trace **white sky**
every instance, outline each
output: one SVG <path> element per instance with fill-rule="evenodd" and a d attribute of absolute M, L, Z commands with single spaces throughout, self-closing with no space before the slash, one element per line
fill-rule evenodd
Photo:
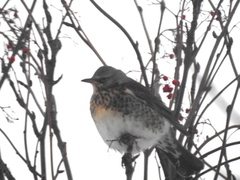
<path fill-rule="evenodd" d="M 63 74 L 63 78 L 54 88 L 54 92 L 57 104 L 58 117 L 57 117 L 63 140 L 67 143 L 67 150 L 72 172 L 74 179 L 80 179 L 84 177 L 88 179 L 103 179 L 107 180 L 114 179 L 119 180 L 125 179 L 124 170 L 121 166 L 121 155 L 113 150 L 109 150 L 100 137 L 91 118 L 89 110 L 89 102 L 93 88 L 88 84 L 82 83 L 81 79 L 91 77 L 95 70 L 102 65 L 95 55 L 92 52 L 69 27 L 64 27 L 60 36 L 63 45 L 62 49 L 58 55 L 55 77 L 56 79 Z M 127 72 L 131 70 L 139 70 L 139 66 L 134 52 L 128 41 L 122 33 L 96 10 L 88 0 L 74 1 L 73 10 L 78 12 L 77 16 L 83 28 L 107 64 Z M 97 1 L 102 7 L 125 27 L 133 38 L 135 40 L 139 42 L 139 46 L 146 64 L 149 58 L 146 39 L 144 37 L 138 14 L 133 1 L 120 1 L 103 0 Z M 12 115 L 21 119 L 12 123 L 7 123 L 1 114 L 1 127 L 7 133 L 19 150 L 24 155 L 23 137 L 24 111 L 20 110 L 16 110 L 18 105 L 11 105 L 16 113 Z M 28 172 L 25 166 L 2 136 L 0 134 L 0 148 L 3 159 L 11 170 L 16 179 L 23 177 L 23 172 Z M 220 106 L 209 110 L 205 118 L 210 118 L 213 122 L 214 126 L 221 124 L 220 129 L 224 128 L 224 124 L 226 117 L 225 108 L 232 101 L 232 88 L 225 97 L 229 98 L 217 101 Z M 156 33 L 156 26 L 159 14 L 158 6 L 152 5 L 147 1 L 139 1 L 139 4 L 145 4 L 144 15 L 146 15 L 146 20 L 152 40 Z M 218 77 L 218 81 L 214 82 L 216 90 L 219 90 L 226 85 L 229 81 L 233 79 L 233 75 L 229 69 L 228 61 Z M 166 74 L 171 77 L 174 69 L 174 62 L 165 57 L 159 66 L 161 73 Z M 11 91 L 4 87 L 1 91 L 0 97 L 4 102 L 1 101 L 1 106 L 8 105 L 15 100 Z M 202 51 L 198 61 L 202 62 L 207 61 L 211 50 L 212 36 L 209 32 L 209 38 Z M 157 166 L 153 155 L 150 159 L 151 168 L 149 168 L 149 179 L 153 180 L 158 179 L 157 175 Z M 137 164 L 133 179 L 142 179 L 142 156 L 137 160 Z M 62 14 L 59 10 L 49 6 L 55 23 L 52 29 L 60 27 L 56 21 Z M 168 11 L 164 14 L 169 17 L 164 20 L 164 28 L 175 28 L 174 20 Z M 175 1 L 171 0 L 165 3 L 175 14 L 178 10 Z M 205 127 L 204 134 L 199 139 L 201 143 L 204 139 L 206 134 L 213 134 L 212 129 Z M 31 158 L 33 161 L 33 155 L 36 141 L 31 139 L 31 134 L 29 138 L 31 145 Z M 235 59 L 240 58 L 238 52 L 239 46 L 234 46 L 232 52 Z M 39 7 L 36 11 L 36 16 L 42 27 L 42 15 Z M 234 33 L 239 34 L 239 28 L 233 31 L 234 43 L 239 44 L 239 38 Z M 172 44 L 166 41 L 165 50 L 168 53 L 172 53 Z M 135 79 L 139 79 L 139 73 L 130 73 L 129 75 Z M 32 175 L 24 173 L 25 179 L 32 179 Z M 65 174 L 61 174 L 58 178 L 60 180 L 66 180 Z M 57 8 L 62 9 L 60 2 L 53 6 Z M 233 167 L 239 167 L 240 164 L 238 160 L 238 164 L 229 164 Z M 14 64 L 14 69 L 19 66 L 17 60 Z M 234 112 L 233 117 L 239 117 L 238 113 Z M 17 6 L 20 16 L 22 8 Z M 42 121 L 42 117 L 38 115 L 37 120 Z M 59 150 L 55 148 L 56 156 L 58 156 Z M 207 14 L 212 9 L 205 9 Z M 29 121 L 29 131 L 31 131 L 31 124 Z M 187 15 L 186 20 L 192 20 Z M 216 33 L 219 28 L 216 23 Z M 201 69 L 201 73 L 203 73 L 204 65 Z M 2 97 L 7 93 L 7 98 Z M 15 159 L 11 163 L 9 159 Z M 233 141 L 237 136 L 236 134 L 233 138 Z M 198 37 L 203 33 L 199 32 Z M 39 92 L 39 99 L 42 97 Z M 69 38 L 64 38 L 66 34 Z M 235 107 L 239 107 L 239 102 Z M 55 163 L 55 168 L 59 164 Z M 4 85 L 7 86 L 7 80 Z M 236 169 L 233 173 L 237 173 Z"/>

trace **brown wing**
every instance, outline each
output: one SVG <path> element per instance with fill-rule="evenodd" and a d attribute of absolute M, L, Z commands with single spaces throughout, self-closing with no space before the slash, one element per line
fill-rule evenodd
<path fill-rule="evenodd" d="M 150 107 L 155 111 L 167 118 L 172 125 L 178 130 L 185 135 L 189 135 L 189 134 L 180 123 L 176 120 L 172 114 L 172 111 L 167 107 L 165 105 L 161 100 L 153 95 L 152 94 L 148 89 L 139 83 L 131 79 L 132 80 L 125 83 L 124 84 L 125 88 L 127 88 L 133 92 L 135 96 L 145 101 L 148 105 Z"/>

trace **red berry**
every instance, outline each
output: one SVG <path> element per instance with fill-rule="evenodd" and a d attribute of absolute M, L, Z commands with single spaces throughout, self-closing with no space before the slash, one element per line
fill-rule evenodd
<path fill-rule="evenodd" d="M 170 92 L 174 89 L 168 85 L 167 83 L 163 88 L 163 92 Z"/>
<path fill-rule="evenodd" d="M 221 17 L 219 16 L 215 18 L 217 19 L 215 20 L 220 21 Z"/>
<path fill-rule="evenodd" d="M 169 85 L 167 83 L 163 88 L 163 92 L 168 92 L 169 90 Z"/>
<path fill-rule="evenodd" d="M 187 108 L 185 111 L 187 113 L 191 112 L 189 111 L 191 110 Z"/>
<path fill-rule="evenodd" d="M 169 93 L 167 96 L 168 99 L 171 99 L 173 95 L 174 94 Z"/>
<path fill-rule="evenodd" d="M 174 54 L 169 54 L 169 58 L 172 59 L 174 58 Z"/>
<path fill-rule="evenodd" d="M 163 80 L 165 81 L 169 79 L 168 78 L 167 76 L 163 76 Z"/>
<path fill-rule="evenodd" d="M 29 51 L 29 49 L 25 48 L 23 49 L 22 50 L 23 53 L 28 53 Z"/>
<path fill-rule="evenodd" d="M 11 49 L 12 48 L 10 44 L 8 44 L 6 45 L 7 49 Z"/>
<path fill-rule="evenodd" d="M 180 114 L 178 118 L 179 121 L 181 121 L 185 118 Z"/>
<path fill-rule="evenodd" d="M 183 20 L 185 20 L 186 16 L 184 15 L 182 15 L 181 18 Z"/>
<path fill-rule="evenodd" d="M 167 83 L 163 88 L 163 92 L 170 92 L 174 89 L 168 85 Z"/>
<path fill-rule="evenodd" d="M 12 56 L 8 58 L 10 63 L 13 63 L 15 61 L 15 57 L 13 56 Z"/>
<path fill-rule="evenodd" d="M 16 18 L 18 17 L 17 11 L 16 13 L 15 11 L 13 16 Z"/>
<path fill-rule="evenodd" d="M 212 11 L 210 13 L 213 17 L 215 13 Z"/>
<path fill-rule="evenodd" d="M 178 80 L 174 79 L 172 82 L 172 84 L 177 85 L 179 84 Z"/>

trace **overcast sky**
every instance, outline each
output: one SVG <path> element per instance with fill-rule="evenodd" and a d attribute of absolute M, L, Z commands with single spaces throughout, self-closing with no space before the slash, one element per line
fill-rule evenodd
<path fill-rule="evenodd" d="M 102 65 L 98 59 L 89 48 L 85 45 L 71 28 L 67 27 L 63 27 L 60 37 L 62 44 L 62 49 L 58 55 L 55 78 L 63 75 L 62 79 L 54 88 L 53 92 L 56 98 L 58 115 L 57 117 L 63 140 L 67 143 L 67 151 L 74 179 L 80 179 L 84 177 L 88 179 L 103 179 L 107 180 L 114 179 L 119 180 L 125 179 L 124 169 L 121 166 L 121 154 L 109 149 L 103 142 L 96 129 L 89 110 L 89 103 L 92 92 L 92 87 L 88 84 L 82 83 L 81 79 L 88 78 L 92 76 L 96 69 Z M 103 16 L 96 10 L 90 2 L 86 0 L 74 2 L 72 7 L 82 27 L 89 37 L 107 64 L 123 70 L 125 72 L 138 71 L 134 73 L 128 73 L 133 79 L 139 80 L 139 64 L 133 50 L 125 36 Z M 98 2 L 104 9 L 121 23 L 128 31 L 134 40 L 139 42 L 139 47 L 145 63 L 149 60 L 149 50 L 134 2 L 125 0 L 121 1 L 102 0 Z M 14 111 L 13 116 L 21 119 L 13 123 L 9 123 L 4 119 L 2 114 L 0 114 L 1 126 L 19 149 L 24 154 L 23 134 L 24 118 L 24 111 L 18 109 L 18 105 L 8 103 L 16 101 L 13 93 L 6 87 L 8 82 L 6 81 L 0 95 L 1 102 L 0 106 L 6 106 L 11 105 Z M 32 179 L 32 175 L 27 173 L 28 171 L 24 163 L 18 157 L 6 141 L 4 137 L 0 135 L 0 145 L 1 155 L 17 180 L 24 176 L 25 179 Z M 153 41 L 156 34 L 157 23 L 159 18 L 159 6 L 152 4 L 148 1 L 139 1 L 139 4 L 143 5 L 146 22 L 149 28 L 149 32 Z M 231 102 L 233 89 L 230 89 L 225 97 L 229 98 L 219 100 L 213 110 L 203 117 L 215 119 L 214 125 L 221 124 L 223 128 L 226 117 L 225 108 Z M 211 98 L 234 77 L 231 71 L 229 63 L 225 63 L 225 69 L 221 70 L 218 81 L 214 82 L 213 91 Z M 161 73 L 173 77 L 175 62 L 166 57 L 161 59 L 159 66 Z M 53 17 L 53 30 L 59 28 L 62 7 L 59 1 L 53 6 L 48 5 Z M 202 62 L 207 61 L 214 41 L 210 32 L 208 43 L 204 46 L 200 56 Z M 158 179 L 158 172 L 156 160 L 153 154 L 150 158 L 149 179 L 153 180 Z M 163 28 L 175 28 L 174 19 L 170 12 L 166 11 Z M 142 155 L 137 161 L 136 170 L 132 179 L 141 179 L 143 172 Z M 179 10 L 176 1 L 171 0 L 165 3 L 175 14 Z M 42 14 L 40 1 L 38 7 L 35 11 L 34 14 L 42 27 Z M 237 26 L 232 33 L 234 43 L 239 44 L 239 29 Z M 173 45 L 166 40 L 163 48 L 165 52 L 171 54 Z M 203 142 L 207 133 L 214 134 L 211 128 L 205 127 L 205 135 L 202 135 L 198 138 L 199 142 Z M 239 46 L 235 45 L 232 50 L 234 58 L 240 58 L 239 53 Z M 29 140 L 32 148 L 30 153 L 32 161 L 36 141 L 31 139 L 31 134 Z M 26 13 L 20 5 L 14 7 L 19 10 L 19 16 Z M 211 8 L 205 2 L 204 10 L 206 14 L 210 12 Z M 190 11 L 186 9 L 186 21 L 191 21 Z M 65 180 L 66 176 L 62 174 L 57 178 L 60 180 Z M 220 29 L 217 24 L 213 27 L 218 34 Z M 56 145 L 54 150 L 56 156 L 60 156 Z M 12 66 L 17 69 L 19 65 L 17 61 Z M 235 111 L 233 116 L 239 119 L 239 114 Z M 44 119 L 39 115 L 36 121 L 41 121 Z M 231 165 L 231 167 L 239 167 L 240 163 Z M 201 37 L 202 32 L 198 32 L 198 37 Z M 200 77 L 204 69 L 204 64 L 201 70 Z M 29 132 L 31 128 L 31 124 L 29 122 Z M 240 17 L 239 12 L 235 17 Z M 239 22 L 235 18 L 234 23 Z M 240 105 L 238 100 L 236 107 Z M 234 141 L 236 135 L 232 137 Z M 14 161 L 9 161 L 9 159 L 14 159 Z M 25 22 L 23 17 L 22 24 Z"/>

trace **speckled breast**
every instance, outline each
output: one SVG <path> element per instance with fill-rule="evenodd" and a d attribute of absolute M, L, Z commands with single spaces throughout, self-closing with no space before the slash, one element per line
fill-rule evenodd
<path fill-rule="evenodd" d="M 127 118 L 129 120 L 138 121 L 142 123 L 146 128 L 150 128 L 153 131 L 161 131 L 164 125 L 164 119 L 157 113 L 153 110 L 142 100 L 129 93 L 127 92 L 129 91 L 108 90 L 103 90 L 101 91 L 96 91 L 93 95 L 91 99 L 90 107 L 92 116 L 95 121 L 99 120 L 104 121 L 104 119 L 102 118 L 97 118 L 100 117 L 105 117 L 107 116 L 103 114 L 108 114 L 108 116 L 110 116 L 116 114 L 121 115 L 124 122 Z"/>

